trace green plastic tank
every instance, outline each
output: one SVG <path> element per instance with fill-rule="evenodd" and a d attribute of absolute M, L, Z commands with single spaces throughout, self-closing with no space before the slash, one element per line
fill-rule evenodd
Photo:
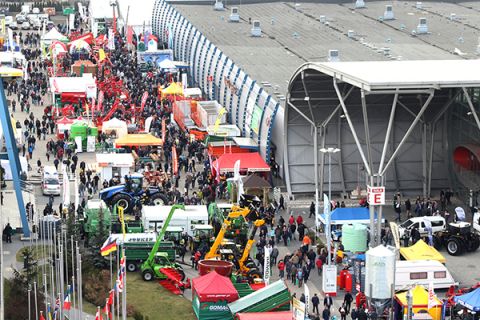
<path fill-rule="evenodd" d="M 355 224 L 351 225 L 343 225 L 342 230 L 342 243 L 346 251 L 355 252 L 365 252 L 367 249 L 367 226 L 362 224 Z"/>

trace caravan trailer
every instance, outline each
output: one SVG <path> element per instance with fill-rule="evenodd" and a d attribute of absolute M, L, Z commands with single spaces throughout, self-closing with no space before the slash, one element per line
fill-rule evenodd
<path fill-rule="evenodd" d="M 395 286 L 395 291 L 404 290 L 417 285 L 424 285 L 427 289 L 432 282 L 434 289 L 443 289 L 448 288 L 453 285 L 459 285 L 453 278 L 446 266 L 435 260 L 417 260 L 413 261 L 396 261 Z"/>
<path fill-rule="evenodd" d="M 193 237 L 193 230 L 195 225 L 202 224 L 208 225 L 208 211 L 206 205 L 186 205 L 185 210 L 177 209 L 175 212 L 169 224 L 170 227 L 181 227 L 188 235 Z M 146 232 L 159 232 L 170 211 L 171 206 L 143 206 L 142 211 L 142 221 Z"/>

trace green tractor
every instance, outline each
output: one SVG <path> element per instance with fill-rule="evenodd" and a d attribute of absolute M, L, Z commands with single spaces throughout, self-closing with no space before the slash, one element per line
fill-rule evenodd
<path fill-rule="evenodd" d="M 146 281 L 150 281 L 154 279 L 167 280 L 173 282 L 179 288 L 187 288 L 190 282 L 182 283 L 185 278 L 185 274 L 182 267 L 176 263 L 169 260 L 167 252 L 158 252 L 158 249 L 167 229 L 175 210 L 180 209 L 185 210 L 185 205 L 173 205 L 157 237 L 157 239 L 148 257 L 141 266 L 142 278 Z"/>

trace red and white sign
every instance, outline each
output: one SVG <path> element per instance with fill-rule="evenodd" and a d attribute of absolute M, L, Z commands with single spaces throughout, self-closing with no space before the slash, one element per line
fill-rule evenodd
<path fill-rule="evenodd" d="M 209 82 L 213 82 L 213 75 L 208 75 L 207 80 Z"/>
<path fill-rule="evenodd" d="M 324 294 L 328 294 L 331 296 L 336 296 L 337 292 L 337 266 L 335 265 L 324 265 L 323 267 L 322 280 L 322 289 L 324 293 Z"/>
<path fill-rule="evenodd" d="M 375 187 L 367 186 L 368 202 L 371 205 L 385 205 L 385 187 Z"/>
<path fill-rule="evenodd" d="M 145 91 L 142 96 L 141 103 L 141 110 L 143 111 L 144 108 L 148 98 L 148 93 L 149 92 Z"/>

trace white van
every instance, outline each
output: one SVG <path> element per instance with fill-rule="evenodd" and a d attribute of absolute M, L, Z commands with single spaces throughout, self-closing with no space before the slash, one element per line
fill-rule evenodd
<path fill-rule="evenodd" d="M 55 167 L 53 166 L 46 166 L 43 168 L 42 185 L 42 191 L 44 195 L 60 195 L 61 191 L 59 176 L 57 171 Z"/>
<path fill-rule="evenodd" d="M 206 205 L 187 205 L 184 210 L 178 209 L 174 212 L 173 216 L 168 227 L 181 227 L 188 235 L 193 237 L 193 233 L 194 225 L 201 224 L 208 225 L 208 211 Z M 142 211 L 142 221 L 146 232 L 159 232 L 170 211 L 171 206 L 143 206 Z"/>
<path fill-rule="evenodd" d="M 419 231 L 421 236 L 428 236 L 428 229 L 426 231 L 425 220 L 429 220 L 432 226 L 432 231 L 434 235 L 437 232 L 444 231 L 446 228 L 446 222 L 444 218 L 440 216 L 425 216 L 423 217 L 414 217 L 407 220 L 398 226 L 399 234 L 400 239 L 405 235 L 405 230 L 408 230 L 410 235 L 411 229 L 415 228 Z"/>
<path fill-rule="evenodd" d="M 459 285 L 455 281 L 445 265 L 435 260 L 418 260 L 414 261 L 396 261 L 395 286 L 395 290 L 403 290 L 416 285 L 424 285 L 427 289 L 432 282 L 434 289 L 443 289 L 448 288 L 453 285 Z"/>

